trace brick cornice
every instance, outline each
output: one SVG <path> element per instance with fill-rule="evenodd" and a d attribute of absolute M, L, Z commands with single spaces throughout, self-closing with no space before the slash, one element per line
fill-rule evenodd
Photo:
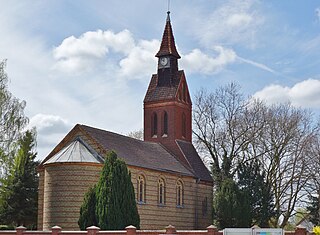
<path fill-rule="evenodd" d="M 188 103 L 183 103 L 179 101 L 175 100 L 171 100 L 173 101 L 165 101 L 149 102 L 144 104 L 144 108 L 146 109 L 151 108 L 165 107 L 170 106 L 176 106 L 188 109 L 188 110 L 192 110 L 191 109 L 192 104 Z"/>

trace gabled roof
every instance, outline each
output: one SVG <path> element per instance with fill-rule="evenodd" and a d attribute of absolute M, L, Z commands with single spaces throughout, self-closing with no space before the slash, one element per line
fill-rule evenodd
<path fill-rule="evenodd" d="M 77 124 L 48 156 L 40 165 L 40 167 L 47 164 L 48 162 L 55 161 L 60 154 L 59 153 L 64 151 L 68 146 L 73 145 L 73 141 L 83 135 L 88 139 L 87 144 L 92 146 L 94 145 L 102 152 L 113 150 L 117 153 L 118 157 L 123 159 L 129 166 L 133 166 L 174 173 L 187 176 L 194 176 L 194 174 L 185 167 L 171 154 L 163 148 L 161 144 L 143 141 L 111 132 L 99 129 L 84 125 Z M 58 152 L 58 155 L 53 153 Z"/>
<path fill-rule="evenodd" d="M 154 170 L 199 178 L 206 181 L 213 182 L 209 172 L 202 162 L 192 144 L 188 142 L 177 140 L 177 143 L 187 161 L 190 166 L 186 167 L 178 160 L 178 158 L 164 148 L 160 143 L 148 142 L 139 140 L 111 132 L 89 126 L 77 124 L 53 150 L 41 163 L 39 167 L 41 168 L 47 164 L 57 162 L 102 162 L 100 158 L 102 154 L 108 151 L 113 150 L 117 153 L 118 157 L 123 159 L 128 166 L 151 169 Z M 79 152 L 85 155 L 87 157 L 79 157 Z M 77 154 L 73 156 L 72 154 Z"/>
<path fill-rule="evenodd" d="M 202 180 L 209 181 L 213 181 L 212 177 L 194 147 L 192 143 L 185 141 L 180 140 L 176 140 L 176 142 L 178 145 L 184 156 L 187 160 L 189 164 L 195 173 L 198 179 L 199 178 Z"/>
<path fill-rule="evenodd" d="M 179 173 L 185 175 L 193 176 L 193 174 L 186 168 L 172 155 L 163 148 L 160 144 L 151 142 L 147 142 L 139 140 L 111 132 L 87 126 L 81 124 L 81 129 L 82 129 L 99 143 L 106 151 L 113 150 L 117 153 L 118 157 L 122 158 L 128 165 L 147 168 L 157 170 L 168 172 L 172 172 Z"/>
<path fill-rule="evenodd" d="M 179 86 L 179 85 L 181 81 L 185 75 L 183 70 L 177 72 L 176 77 L 172 80 L 171 85 L 172 86 L 157 86 L 158 82 L 158 76 L 157 74 L 153 74 L 146 94 L 144 100 L 144 102 L 160 101 L 166 100 L 170 100 L 175 99 Z"/>
<path fill-rule="evenodd" d="M 161 43 L 160 49 L 156 55 L 156 57 L 159 57 L 165 55 L 172 55 L 179 59 L 180 58 L 181 58 L 176 48 L 171 24 L 170 19 L 170 13 L 168 10 L 167 15 L 168 13 L 165 27 Z"/>

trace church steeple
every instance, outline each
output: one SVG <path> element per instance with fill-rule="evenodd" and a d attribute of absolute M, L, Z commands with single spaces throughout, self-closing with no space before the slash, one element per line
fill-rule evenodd
<path fill-rule="evenodd" d="M 191 109 L 192 105 L 185 75 L 183 70 L 178 70 L 178 60 L 180 56 L 176 48 L 170 17 L 170 13 L 168 10 L 165 28 L 163 34 L 160 48 L 156 56 L 158 58 L 158 66 L 157 73 L 153 74 L 144 100 L 144 138 L 146 141 L 159 142 L 168 148 L 169 150 L 178 152 L 178 148 L 175 143 L 176 139 L 192 143 L 191 142 L 192 131 L 191 126 Z"/>
<path fill-rule="evenodd" d="M 156 57 L 158 57 L 158 85 L 164 87 L 171 87 L 173 84 L 177 74 L 178 70 L 178 59 L 180 59 L 181 58 L 176 48 L 173 32 L 170 19 L 170 11 L 168 11 L 167 16 L 165 28 L 163 34 L 161 43 L 160 48 L 157 54 L 156 53 Z"/>
<path fill-rule="evenodd" d="M 177 51 L 175 44 L 175 42 L 172 29 L 170 18 L 170 11 L 168 11 L 167 14 L 167 18 L 165 27 L 162 39 L 160 48 L 157 54 L 156 53 L 156 57 L 160 58 L 162 56 L 171 55 L 179 59 L 181 58 L 178 52 Z"/>

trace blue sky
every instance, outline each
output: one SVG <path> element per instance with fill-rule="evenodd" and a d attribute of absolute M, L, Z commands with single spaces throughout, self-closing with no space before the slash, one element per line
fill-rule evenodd
<path fill-rule="evenodd" d="M 133 1 L 115 0 L 102 1 L 40 0 L 25 1 L 21 0 L 11 1 L 0 0 L 0 59 L 7 59 L 7 70 L 10 80 L 9 89 L 17 97 L 27 101 L 26 113 L 30 119 L 30 126 L 37 126 L 39 158 L 44 158 L 50 151 L 76 123 L 85 124 L 124 134 L 143 128 L 143 99 L 152 73 L 156 72 L 157 62 L 154 56 L 158 50 L 165 23 L 167 7 L 167 0 L 137 0 Z M 293 105 L 310 109 L 320 114 L 320 1 L 286 0 L 171 0 L 170 8 L 172 25 L 178 50 L 182 58 L 179 62 L 180 68 L 185 70 L 192 97 L 201 87 L 212 90 L 232 82 L 238 83 L 245 94 L 265 99 L 269 103 L 291 101 Z"/>

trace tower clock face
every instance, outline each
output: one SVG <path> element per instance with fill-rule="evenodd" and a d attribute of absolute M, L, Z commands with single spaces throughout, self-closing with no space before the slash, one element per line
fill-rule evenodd
<path fill-rule="evenodd" d="M 168 64 L 168 58 L 167 57 L 164 57 L 160 58 L 160 63 L 163 67 L 164 66 Z"/>

